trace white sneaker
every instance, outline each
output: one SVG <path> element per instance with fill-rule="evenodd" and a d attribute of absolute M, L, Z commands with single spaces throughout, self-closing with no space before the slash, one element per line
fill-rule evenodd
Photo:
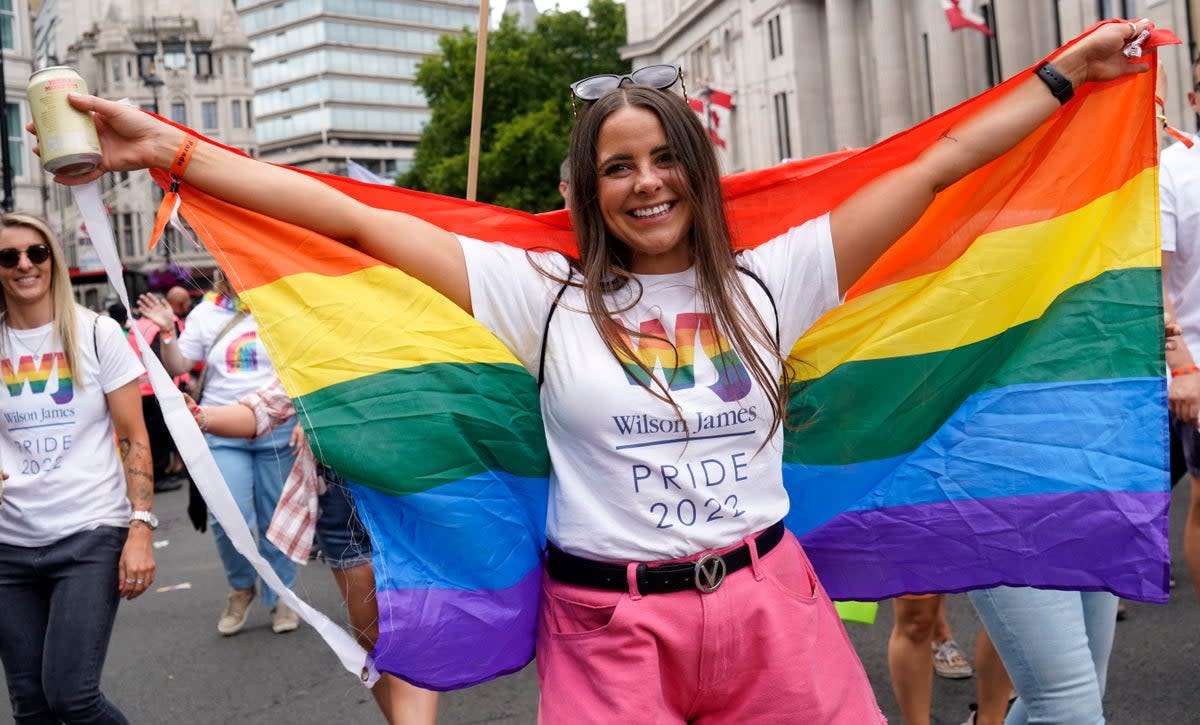
<path fill-rule="evenodd" d="M 274 633 L 279 634 L 294 631 L 299 627 L 299 616 L 280 600 L 271 611 L 272 629 Z"/>

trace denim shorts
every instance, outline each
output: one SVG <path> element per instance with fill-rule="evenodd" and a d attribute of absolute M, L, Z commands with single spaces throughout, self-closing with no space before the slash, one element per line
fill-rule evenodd
<path fill-rule="evenodd" d="M 1186 464 L 1187 472 L 1200 480 L 1200 435 L 1195 427 L 1171 415 L 1170 419 L 1171 433 L 1178 441 L 1181 447 Z"/>
<path fill-rule="evenodd" d="M 315 533 L 317 545 L 325 562 L 331 569 L 343 570 L 371 563 L 372 545 L 368 534 L 357 514 L 351 493 L 341 476 L 325 466 L 319 466 L 320 472 L 326 483 L 327 491 L 318 498 L 319 513 Z"/>

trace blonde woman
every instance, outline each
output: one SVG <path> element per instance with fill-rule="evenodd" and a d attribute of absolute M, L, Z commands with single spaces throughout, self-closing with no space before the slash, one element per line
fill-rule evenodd
<path fill-rule="evenodd" d="M 116 322 L 75 305 L 63 256 L 48 225 L 36 216 L 14 213 L 0 216 L 0 362 L 5 384 L 0 387 L 0 451 L 6 478 L 0 516 L 0 647 L 15 723 L 69 722 L 126 723 L 126 717 L 98 689 L 119 598 L 136 598 L 151 586 L 156 576 L 151 537 L 158 521 L 151 512 L 153 497 L 152 465 L 137 381 L 143 369 Z"/>

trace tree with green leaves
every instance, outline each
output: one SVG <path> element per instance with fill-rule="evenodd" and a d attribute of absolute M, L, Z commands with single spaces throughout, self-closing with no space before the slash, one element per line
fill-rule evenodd
<path fill-rule="evenodd" d="M 532 33 L 519 29 L 511 15 L 504 18 L 499 29 L 488 33 L 488 40 L 477 194 L 477 200 L 536 213 L 562 206 L 557 190 L 560 164 L 565 157 L 573 117 L 569 87 L 572 82 L 592 74 L 629 72 L 629 63 L 619 58 L 618 48 L 625 43 L 625 7 L 612 0 L 591 0 L 587 17 L 576 11 L 542 13 Z M 433 115 L 416 148 L 414 167 L 397 180 L 401 186 L 450 196 L 465 197 L 475 59 L 476 33 L 441 37 L 441 54 L 426 58 L 419 67 L 416 81 L 428 100 Z"/>

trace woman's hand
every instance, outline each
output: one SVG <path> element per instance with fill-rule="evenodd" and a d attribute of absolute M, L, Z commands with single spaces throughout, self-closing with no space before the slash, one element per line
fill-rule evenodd
<path fill-rule="evenodd" d="M 142 522 L 131 522 L 129 534 L 121 555 L 118 568 L 120 597 L 131 600 L 141 595 L 154 583 L 156 571 L 156 565 L 152 549 L 153 531 Z"/>
<path fill-rule="evenodd" d="M 117 103 L 89 95 L 70 94 L 69 101 L 75 108 L 93 115 L 101 145 L 101 161 L 99 166 L 88 174 L 77 176 L 56 175 L 54 181 L 69 185 L 76 185 L 89 182 L 109 171 L 126 171 L 150 168 L 168 168 L 185 134 L 180 130 L 129 104 Z M 25 127 L 32 133 L 35 129 L 32 123 Z"/>
<path fill-rule="evenodd" d="M 298 420 L 291 433 L 289 440 L 289 445 L 293 452 L 296 452 L 306 444 L 306 435 L 302 425 Z"/>
<path fill-rule="evenodd" d="M 155 323 L 163 331 L 173 331 L 174 313 L 169 304 L 155 295 L 148 293 L 144 293 L 137 299 L 137 307 L 141 314 Z"/>
<path fill-rule="evenodd" d="M 1150 69 L 1149 58 L 1129 58 L 1122 52 L 1126 45 L 1151 26 L 1150 20 L 1143 19 L 1133 23 L 1106 23 L 1063 52 L 1053 60 L 1054 66 L 1067 76 L 1077 88 L 1087 82 L 1101 82 L 1111 80 L 1126 74 L 1145 72 Z"/>

